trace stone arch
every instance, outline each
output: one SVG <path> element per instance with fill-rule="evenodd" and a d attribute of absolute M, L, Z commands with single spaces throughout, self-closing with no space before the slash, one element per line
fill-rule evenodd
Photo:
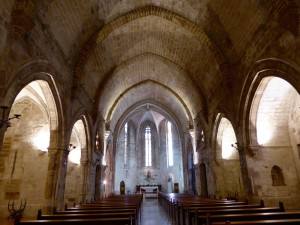
<path fill-rule="evenodd" d="M 87 178 L 88 169 L 87 167 L 89 159 L 91 159 L 90 141 L 90 135 L 88 123 L 87 119 L 85 115 L 80 115 L 80 117 L 74 120 L 73 123 L 72 130 L 70 134 L 70 144 L 72 144 L 68 157 L 68 161 L 66 170 L 65 199 L 66 203 L 73 203 L 85 201 L 87 193 L 89 180 Z"/>
<path fill-rule="evenodd" d="M 12 199 L 27 198 L 29 205 L 33 204 L 27 212 L 27 215 L 33 215 L 36 206 L 41 207 L 53 204 L 52 200 L 54 197 L 55 185 L 57 181 L 54 176 L 56 167 L 52 167 L 56 162 L 51 151 L 57 151 L 58 145 L 63 137 L 59 135 L 59 130 L 61 126 L 59 122 L 59 118 L 63 118 L 59 114 L 57 103 L 55 97 L 56 92 L 51 89 L 56 87 L 54 81 L 48 75 L 42 74 L 30 74 L 27 79 L 21 80 L 11 83 L 5 97 L 8 109 L 5 116 L 10 117 L 18 111 L 23 115 L 19 121 L 12 121 L 12 127 L 6 131 L 3 141 L 4 145 L 2 151 L 6 152 L 5 156 L 8 162 L 13 169 L 10 176 L 4 175 L 3 179 L 6 180 L 7 184 L 17 182 L 16 186 L 15 193 L 20 193 L 16 196 L 10 195 L 8 191 L 6 195 L 7 199 Z M 34 188 L 39 184 L 44 184 L 37 190 Z M 17 160 L 11 161 L 12 154 Z M 13 191 L 8 186 L 6 190 Z M 18 167 L 22 164 L 22 170 Z M 26 178 L 26 182 L 22 181 Z M 34 172 L 39 170 L 39 173 Z M 34 198 L 31 193 L 34 193 Z"/>
<path fill-rule="evenodd" d="M 175 125 L 176 128 L 181 140 L 184 140 L 184 131 L 179 127 L 184 127 L 184 124 L 182 124 L 177 116 L 166 106 L 159 103 L 155 101 L 149 100 L 145 100 L 136 103 L 129 107 L 118 120 L 118 121 L 113 129 L 113 135 L 114 137 L 118 137 L 121 129 L 124 125 L 126 120 L 132 115 L 132 113 L 141 107 L 145 107 L 146 104 L 153 106 L 153 110 L 161 114 Z M 181 141 L 180 145 L 182 146 L 182 149 L 184 149 L 184 143 L 185 142 Z M 116 145 L 116 144 L 114 139 L 114 150 Z"/>
<path fill-rule="evenodd" d="M 227 118 L 223 117 L 222 117 L 219 123 L 217 136 L 217 140 L 216 140 L 219 145 L 221 145 L 221 153 L 217 152 L 217 159 L 221 159 L 225 160 L 230 159 L 232 160 L 237 158 L 238 157 L 237 150 L 231 145 L 236 145 L 237 141 L 236 135 L 233 127 L 231 123 Z"/>
<path fill-rule="evenodd" d="M 269 76 L 262 79 L 253 97 L 252 104 L 250 111 L 249 131 L 250 139 L 250 146 L 256 146 L 260 145 L 269 146 L 267 145 L 277 146 L 290 145 L 289 128 L 289 116 L 292 105 L 299 99 L 299 95 L 297 92 L 288 82 L 281 78 L 273 76 Z M 280 130 L 280 137 L 278 132 L 275 131 Z"/>
<path fill-rule="evenodd" d="M 236 130 L 230 119 L 227 118 L 224 114 L 220 113 L 218 113 L 215 118 L 215 122 L 213 124 L 211 143 L 213 151 L 213 156 L 215 161 L 218 162 L 218 160 L 222 159 L 222 141 L 224 129 L 230 127 L 231 131 L 233 130 L 235 138 L 235 139 L 232 144 L 234 144 L 238 142 L 236 132 Z M 236 158 L 237 156 L 235 153 L 233 158 Z"/>
<path fill-rule="evenodd" d="M 98 87 L 96 102 L 98 102 L 99 110 L 108 107 L 106 102 L 110 102 L 111 96 L 123 96 L 128 91 L 140 84 L 142 85 L 145 82 L 150 82 L 160 85 L 170 91 L 178 98 L 182 105 L 186 108 L 186 112 L 190 117 L 195 116 L 196 112 L 200 111 L 202 107 L 205 108 L 205 99 L 201 88 L 197 88 L 196 82 L 192 78 L 188 71 L 185 71 L 180 65 L 163 56 L 154 53 L 146 52 L 131 58 L 117 66 Z M 128 67 L 138 72 L 140 67 L 150 67 L 155 66 L 157 71 L 144 71 L 140 74 L 137 72 L 128 72 Z M 172 88 L 169 88 L 169 82 L 171 78 L 172 80 Z M 115 90 L 108 91 L 112 85 L 115 86 Z M 183 83 L 187 86 L 189 86 L 189 89 L 182 88 Z M 114 97 L 114 104 L 118 102 L 118 98 Z M 123 83 L 116 82 L 121 79 L 125 79 Z M 164 77 L 159 75 L 164 72 Z M 104 111 L 104 115 L 110 114 Z M 121 94 L 119 89 L 124 90 Z M 127 79 L 127 75 L 131 79 Z M 108 95 L 103 93 L 109 93 Z M 165 71 L 167 68 L 168 72 Z"/>
<path fill-rule="evenodd" d="M 298 126 L 300 121 L 299 107 L 300 101 L 300 95 L 290 83 L 280 77 L 270 76 L 265 76 L 258 85 L 252 100 L 252 104 L 249 117 L 250 117 L 249 123 L 250 143 L 249 147 L 252 151 L 253 155 L 249 160 L 249 167 L 250 173 L 254 187 L 255 193 L 260 197 L 266 196 L 266 190 L 275 189 L 268 195 L 269 201 L 273 201 L 277 198 L 281 198 L 289 208 L 294 206 L 293 199 L 299 199 L 300 195 L 299 191 L 291 191 L 294 197 L 287 197 L 283 190 L 289 190 L 293 189 L 299 185 L 299 156 L 298 151 L 299 135 L 298 137 L 299 130 Z M 263 174 L 267 175 L 270 171 L 263 168 L 273 168 L 274 164 L 280 165 L 283 171 L 288 171 L 292 176 L 287 176 L 286 183 L 282 182 L 280 170 L 277 167 L 272 170 L 275 178 L 270 182 L 266 182 L 262 177 L 253 175 L 259 170 Z M 284 186 L 279 189 L 276 186 Z"/>
<path fill-rule="evenodd" d="M 184 189 L 182 171 L 182 163 L 183 153 L 182 155 L 184 141 L 178 137 L 183 133 L 180 128 L 181 127 L 176 119 L 176 115 L 173 119 L 171 114 L 170 116 L 169 112 L 164 111 L 166 106 L 162 109 L 153 102 L 142 101 L 135 104 L 128 108 L 118 120 L 113 132 L 114 140 L 115 162 L 116 160 L 115 168 L 118 172 L 119 176 L 115 175 L 115 190 L 117 191 L 117 185 L 122 176 L 125 177 L 126 168 L 120 167 L 120 163 L 121 165 L 124 158 L 120 158 L 119 150 L 116 150 L 117 146 L 116 138 L 124 133 L 124 126 L 128 121 L 133 120 L 137 131 L 136 134 L 136 139 L 135 156 L 130 160 L 134 161 L 137 160 L 137 164 L 132 164 L 128 166 L 128 177 L 126 177 L 127 183 L 130 178 L 130 171 L 134 170 L 139 174 L 137 182 L 143 182 L 143 177 L 148 170 L 152 175 L 160 171 L 165 171 L 158 174 L 155 180 L 161 183 L 163 190 L 166 190 L 167 184 L 167 179 L 164 175 L 168 172 L 176 174 L 176 179 L 180 184 L 180 190 Z M 165 156 L 166 150 L 161 150 L 162 145 L 161 134 L 161 122 L 168 119 L 174 126 L 172 126 L 172 132 L 176 140 L 174 140 L 174 160 L 176 156 L 176 163 L 172 166 L 166 167 L 166 156 L 162 157 L 162 151 Z M 154 163 L 149 168 L 144 166 L 145 161 L 144 158 L 145 155 L 139 153 L 144 151 L 143 139 L 144 135 L 143 131 L 147 125 L 151 125 L 151 133 L 153 132 L 156 142 L 154 146 L 152 143 L 153 151 L 152 158 Z M 144 116 L 148 113 L 155 115 L 160 113 L 159 117 L 150 117 L 150 115 Z M 135 184 L 135 181 L 130 182 Z M 138 169 L 131 169 L 136 168 Z"/>
<path fill-rule="evenodd" d="M 17 79 L 12 79 L 8 85 L 5 92 L 2 96 L 3 101 L 2 102 L 3 105 L 7 105 L 9 107 L 9 111 L 16 97 L 21 90 L 26 86 L 32 82 L 38 80 L 45 81 L 50 88 L 43 89 L 47 92 L 48 99 L 46 99 L 50 102 L 54 102 L 56 107 L 56 113 L 54 107 L 52 107 L 51 112 L 52 117 L 51 129 L 54 132 L 51 132 L 51 145 L 54 148 L 60 147 L 64 145 L 64 139 L 65 135 L 64 130 L 65 124 L 65 116 L 63 112 L 62 102 L 61 97 L 61 92 L 57 84 L 61 81 L 57 77 L 61 77 L 51 66 L 48 62 L 40 60 L 28 63 L 18 70 L 14 76 L 19 78 Z M 8 113 L 6 115 L 8 118 Z"/>
<path fill-rule="evenodd" d="M 86 136 L 85 139 L 86 144 L 85 147 L 86 148 L 85 152 L 82 152 L 85 154 L 82 154 L 84 161 L 88 161 L 92 159 L 92 150 L 93 146 L 92 141 L 93 140 L 92 135 L 92 129 L 93 125 L 92 124 L 92 120 L 88 112 L 84 111 L 83 109 L 79 109 L 74 115 L 73 118 L 74 118 L 71 122 L 71 128 L 70 133 L 72 130 L 72 129 L 77 121 L 81 120 L 83 122 L 85 135 Z"/>
<path fill-rule="evenodd" d="M 81 155 L 85 161 L 89 160 L 91 157 L 91 148 L 90 144 L 91 140 L 90 136 L 90 124 L 88 118 L 85 114 L 78 114 L 80 115 L 73 118 L 77 118 L 72 121 L 71 132 L 73 130 L 77 122 L 78 123 L 80 120 L 81 124 L 81 128 L 79 129 L 84 129 L 79 132 L 82 134 L 78 134 L 79 141 L 81 146 L 81 150 L 83 149 L 85 150 L 81 152 Z"/>
<path fill-rule="evenodd" d="M 237 142 L 237 138 L 235 134 L 236 133 L 234 128 L 230 121 L 223 114 L 219 113 L 216 118 L 213 131 L 212 145 L 214 154 L 213 172 L 216 179 L 215 183 L 216 191 L 216 196 L 220 197 L 224 197 L 237 198 L 243 196 L 243 187 L 241 175 L 241 168 Z M 227 154 L 227 149 L 230 154 Z"/>
<path fill-rule="evenodd" d="M 239 125 L 240 129 L 238 133 L 243 134 L 238 140 L 242 141 L 244 146 L 247 146 L 251 143 L 250 138 L 251 137 L 249 128 L 250 114 L 252 102 L 256 91 L 263 78 L 270 76 L 276 76 L 281 78 L 289 82 L 299 93 L 300 89 L 300 73 L 298 68 L 291 64 L 287 62 L 280 59 L 274 58 L 270 58 L 257 61 L 251 69 L 246 78 L 243 85 L 242 92 L 239 102 Z M 251 153 L 251 149 L 248 149 L 249 153 Z"/>
<path fill-rule="evenodd" d="M 169 87 L 168 87 L 165 85 L 153 80 L 145 80 L 140 82 L 136 84 L 135 84 L 128 88 L 117 97 L 112 106 L 109 110 L 108 114 L 106 116 L 106 120 L 109 121 L 111 120 L 111 115 L 112 115 L 115 108 L 117 104 L 124 95 L 131 90 L 136 87 L 143 84 L 148 83 L 152 83 L 156 85 L 160 86 L 165 89 L 166 89 L 172 93 L 180 102 L 183 106 L 185 110 L 186 113 L 191 120 L 192 117 L 190 111 L 187 106 L 186 104 L 178 94 Z"/>

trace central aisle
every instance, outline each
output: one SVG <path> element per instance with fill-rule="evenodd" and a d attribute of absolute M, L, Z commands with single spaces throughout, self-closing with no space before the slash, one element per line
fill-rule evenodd
<path fill-rule="evenodd" d="M 143 200 L 142 209 L 142 220 L 141 225 L 171 225 L 170 221 L 169 221 L 167 216 L 163 209 L 160 206 L 157 199 L 145 199 Z"/>

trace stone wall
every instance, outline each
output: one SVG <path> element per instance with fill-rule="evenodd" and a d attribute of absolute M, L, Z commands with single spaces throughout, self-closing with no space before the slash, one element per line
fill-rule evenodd
<path fill-rule="evenodd" d="M 48 129 L 49 133 L 49 121 L 39 105 L 31 99 L 23 99 L 13 105 L 10 116 L 16 113 L 22 114 L 22 120 L 14 121 L 12 123 L 12 127 L 8 128 L 4 140 L 4 147 L 1 153 L 2 168 L 0 174 L 0 203 L 1 211 L 0 216 L 3 217 L 8 215 L 7 204 L 9 200 L 15 200 L 16 206 L 20 203 L 20 199 L 27 200 L 27 205 L 25 213 L 26 216 L 31 216 L 36 215 L 36 209 L 44 206 L 46 201 L 45 194 L 46 180 L 48 168 L 48 154 L 37 147 L 33 141 L 38 132 L 44 128 Z"/>

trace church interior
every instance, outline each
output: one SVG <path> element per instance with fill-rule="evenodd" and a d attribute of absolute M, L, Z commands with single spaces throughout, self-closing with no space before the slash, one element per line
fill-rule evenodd
<path fill-rule="evenodd" d="M 83 225 L 87 217 L 91 224 L 191 225 L 202 224 L 300 224 L 300 1 L 294 0 L 0 0 L 0 224 L 69 225 L 75 219 L 72 224 Z M 252 220 L 252 223 L 232 222 L 227 210 L 236 210 L 238 221 Z M 215 223 L 213 215 L 219 210 L 225 219 Z M 195 211 L 185 214 L 185 209 L 193 206 Z M 98 214 L 87 212 L 92 209 L 99 210 Z M 35 218 L 39 209 L 40 217 Z"/>

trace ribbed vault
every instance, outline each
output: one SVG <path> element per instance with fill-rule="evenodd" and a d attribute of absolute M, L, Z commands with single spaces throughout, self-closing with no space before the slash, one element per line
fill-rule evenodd
<path fill-rule="evenodd" d="M 200 111 L 204 103 L 204 97 L 200 95 L 196 86 L 181 67 L 160 56 L 148 53 L 138 56 L 123 64 L 114 71 L 104 87 L 99 90 L 100 97 L 99 102 L 99 110 L 104 118 L 110 117 L 110 113 L 109 110 L 117 104 L 124 92 L 131 91 L 138 85 L 140 85 L 148 81 L 152 81 L 152 85 L 159 85 L 163 88 L 168 90 L 172 95 L 176 97 L 186 109 L 188 112 L 190 109 L 192 115 L 196 115 L 197 112 Z M 160 92 L 155 94 L 159 96 Z"/>
<path fill-rule="evenodd" d="M 176 114 L 176 116 L 180 122 L 183 127 L 188 127 L 189 123 L 191 122 L 191 118 L 188 110 L 173 93 L 169 90 L 158 84 L 149 81 L 139 85 L 124 93 L 121 98 L 118 102 L 114 107 L 115 108 L 110 108 L 111 113 L 110 117 L 106 118 L 107 121 L 110 121 L 110 126 L 113 131 L 115 126 L 118 121 L 124 114 L 128 109 L 139 103 L 147 104 L 146 103 L 159 105 L 164 106 L 169 109 L 170 113 Z"/>

